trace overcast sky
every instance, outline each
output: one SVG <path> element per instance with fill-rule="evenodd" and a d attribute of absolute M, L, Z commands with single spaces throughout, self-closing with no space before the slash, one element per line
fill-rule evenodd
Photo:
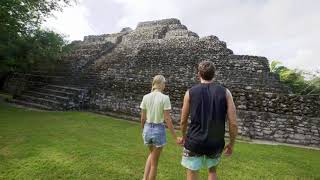
<path fill-rule="evenodd" d="M 221 40 L 226 41 L 229 48 L 233 50 L 235 54 L 240 54 L 264 56 L 271 60 L 278 60 L 292 68 L 301 68 L 314 71 L 320 69 L 320 61 L 319 57 L 320 47 L 320 0 L 156 0 L 80 0 L 76 6 L 65 8 L 63 13 L 56 13 L 56 18 L 50 18 L 45 26 L 68 36 L 68 40 L 81 40 L 86 35 L 118 32 L 124 27 L 130 27 L 134 29 L 139 21 L 153 20 L 173 17 L 178 19 L 191 30 L 197 33 L 201 36 L 212 35 L 218 36 Z"/>

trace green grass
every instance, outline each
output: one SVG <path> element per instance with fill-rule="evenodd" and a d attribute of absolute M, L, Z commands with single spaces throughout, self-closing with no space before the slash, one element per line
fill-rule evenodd
<path fill-rule="evenodd" d="M 16 108 L 0 103 L 0 179 L 116 179 L 127 180 L 142 179 L 144 165 L 148 150 L 143 145 L 139 124 L 84 112 L 40 112 Z M 224 158 L 218 168 L 219 179 L 320 179 L 320 151 L 282 146 L 261 145 L 238 142 L 233 157 L 229 158 Z M 175 145 L 169 134 L 168 137 L 169 142 L 160 158 L 158 180 L 174 180 L 185 179 L 185 170 L 180 166 L 181 148 Z M 202 179 L 206 178 L 206 173 L 203 169 L 201 173 Z"/>

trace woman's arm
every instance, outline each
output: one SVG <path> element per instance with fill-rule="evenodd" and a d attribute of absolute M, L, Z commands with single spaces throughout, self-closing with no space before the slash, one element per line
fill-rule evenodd
<path fill-rule="evenodd" d="M 170 114 L 170 110 L 164 110 L 164 118 L 168 128 L 169 128 L 170 131 L 174 139 L 177 141 L 177 138 L 174 128 Z"/>
<path fill-rule="evenodd" d="M 144 125 L 146 121 L 146 110 L 145 109 L 141 109 L 141 126 L 143 130 L 144 126 Z"/>

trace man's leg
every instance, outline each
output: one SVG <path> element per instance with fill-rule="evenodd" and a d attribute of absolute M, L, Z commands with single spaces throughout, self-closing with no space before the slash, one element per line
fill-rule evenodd
<path fill-rule="evenodd" d="M 154 180 L 156 179 L 157 171 L 158 161 L 163 148 L 162 147 L 156 148 L 158 147 L 155 147 L 152 152 L 151 155 L 150 167 L 150 171 L 148 180 Z"/>
<path fill-rule="evenodd" d="M 203 165 L 203 156 L 196 156 L 195 153 L 193 153 L 187 149 L 184 148 L 183 153 L 182 162 L 181 160 L 181 165 L 187 169 L 187 180 L 198 180 L 199 178 L 199 171 Z"/>
<path fill-rule="evenodd" d="M 187 170 L 187 180 L 198 180 L 199 178 L 199 171 L 195 171 L 188 169 Z"/>
<path fill-rule="evenodd" d="M 149 172 L 150 174 L 151 160 L 151 154 L 154 148 L 153 146 L 149 146 L 149 154 L 146 162 L 144 174 L 143 180 L 148 180 Z"/>
<path fill-rule="evenodd" d="M 217 167 L 212 167 L 208 169 L 208 180 L 216 180 L 217 179 L 216 168 Z"/>

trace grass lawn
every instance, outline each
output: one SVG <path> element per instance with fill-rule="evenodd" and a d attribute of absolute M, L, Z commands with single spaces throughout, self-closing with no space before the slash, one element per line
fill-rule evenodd
<path fill-rule="evenodd" d="M 0 103 L 0 179 L 114 179 L 129 180 L 142 179 L 147 150 L 143 145 L 139 124 L 84 112 L 40 112 L 12 107 Z M 261 145 L 238 142 L 233 157 L 223 159 L 218 169 L 219 179 L 320 179 L 320 151 L 282 146 Z M 165 148 L 160 160 L 158 178 L 160 180 L 174 180 L 185 179 L 185 170 L 180 166 L 181 148 L 175 145 L 169 134 L 168 136 L 169 143 Z M 206 176 L 204 169 L 201 174 L 203 180 Z"/>

